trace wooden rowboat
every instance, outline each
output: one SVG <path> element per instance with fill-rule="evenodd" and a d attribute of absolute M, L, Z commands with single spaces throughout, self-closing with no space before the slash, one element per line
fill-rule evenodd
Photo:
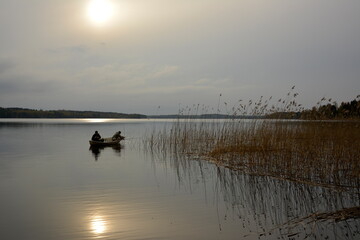
<path fill-rule="evenodd" d="M 93 146 L 110 146 L 119 144 L 121 140 L 122 140 L 126 137 L 120 136 L 119 138 L 113 139 L 112 137 L 106 138 L 101 139 L 104 141 L 97 141 L 89 140 L 90 145 Z"/>

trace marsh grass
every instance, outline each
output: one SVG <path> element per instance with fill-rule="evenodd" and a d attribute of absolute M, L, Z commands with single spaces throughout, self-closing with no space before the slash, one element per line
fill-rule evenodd
<path fill-rule="evenodd" d="M 145 145 L 152 151 L 162 151 L 191 155 L 203 158 L 230 169 L 260 176 L 270 176 L 281 179 L 335 188 L 347 188 L 358 189 L 360 185 L 360 121 L 302 121 L 290 120 L 242 119 L 237 116 L 263 116 L 270 113 L 295 113 L 302 110 L 302 106 L 296 103 L 295 99 L 298 94 L 290 91 L 285 98 L 277 100 L 275 104 L 271 104 L 271 97 L 265 101 L 262 96 L 258 101 L 249 101 L 247 105 L 239 101 L 239 105 L 228 110 L 228 105 L 224 103 L 229 118 L 223 120 L 198 120 L 191 117 L 179 119 L 172 124 L 170 128 L 152 132 L 145 141 Z M 190 107 L 179 112 L 189 116 L 195 116 Z M 199 111 L 199 105 L 193 109 L 197 115 Z"/>
<path fill-rule="evenodd" d="M 335 122 L 302 122 L 258 121 L 255 125 L 244 131 L 239 130 L 234 132 L 228 131 L 212 148 L 208 153 L 201 153 L 209 156 L 216 163 L 235 170 L 241 170 L 253 174 L 262 175 L 266 175 L 289 180 L 329 186 L 342 187 L 359 187 L 360 168 L 359 164 L 360 154 L 359 150 L 360 148 L 360 127 L 357 123 Z"/>

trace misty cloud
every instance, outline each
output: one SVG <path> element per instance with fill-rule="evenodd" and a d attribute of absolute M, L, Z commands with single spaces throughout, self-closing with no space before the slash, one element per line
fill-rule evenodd
<path fill-rule="evenodd" d="M 16 64 L 11 60 L 10 59 L 0 58 L 0 78 L 2 73 L 3 74 L 7 71 L 15 67 Z"/>
<path fill-rule="evenodd" d="M 89 52 L 89 48 L 87 46 L 83 45 L 75 45 L 71 46 L 66 46 L 55 48 L 50 49 L 46 49 L 46 52 L 50 54 L 69 55 L 81 54 L 85 54 Z"/>

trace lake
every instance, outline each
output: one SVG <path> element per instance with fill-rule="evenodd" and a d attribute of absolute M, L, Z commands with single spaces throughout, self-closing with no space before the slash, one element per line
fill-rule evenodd
<path fill-rule="evenodd" d="M 360 220 L 335 223 L 327 221 L 317 223 L 305 224 L 305 220 L 296 220 L 317 212 L 326 212 L 359 205 L 359 196 L 353 193 L 336 191 L 320 187 L 278 180 L 271 178 L 245 175 L 222 168 L 201 159 L 163 152 L 152 152 L 145 149 L 141 143 L 149 132 L 171 126 L 173 120 L 81 119 L 0 119 L 0 238 L 9 240 L 106 239 L 239 239 L 303 239 L 307 236 L 311 239 L 359 239 Z M 88 141 L 96 129 L 104 137 L 112 136 L 116 131 L 121 131 L 126 138 L 119 147 L 109 147 L 90 150 Z"/>

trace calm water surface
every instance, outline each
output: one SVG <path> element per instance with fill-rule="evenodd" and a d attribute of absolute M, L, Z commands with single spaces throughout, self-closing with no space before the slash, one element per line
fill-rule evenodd
<path fill-rule="evenodd" d="M 89 120 L 83 119 L 61 120 L 38 120 L 0 119 L 0 238 L 9 240 L 16 239 L 36 240 L 79 239 L 256 239 L 271 239 L 286 238 L 303 239 L 308 233 L 315 233 L 309 238 L 320 237 L 355 239 L 359 236 L 359 221 L 354 220 L 343 224 L 333 224 L 325 223 L 310 227 L 294 225 L 292 230 L 282 225 L 295 218 L 306 216 L 314 212 L 336 210 L 345 207 L 358 205 L 357 198 L 352 194 L 335 192 L 317 187 L 312 187 L 264 178 L 237 174 L 200 160 L 188 159 L 164 153 L 151 154 L 142 148 L 142 139 L 151 131 L 171 125 L 171 121 L 161 120 Z M 96 129 L 104 138 L 120 130 L 127 137 L 120 147 L 90 150 L 88 141 Z"/>

